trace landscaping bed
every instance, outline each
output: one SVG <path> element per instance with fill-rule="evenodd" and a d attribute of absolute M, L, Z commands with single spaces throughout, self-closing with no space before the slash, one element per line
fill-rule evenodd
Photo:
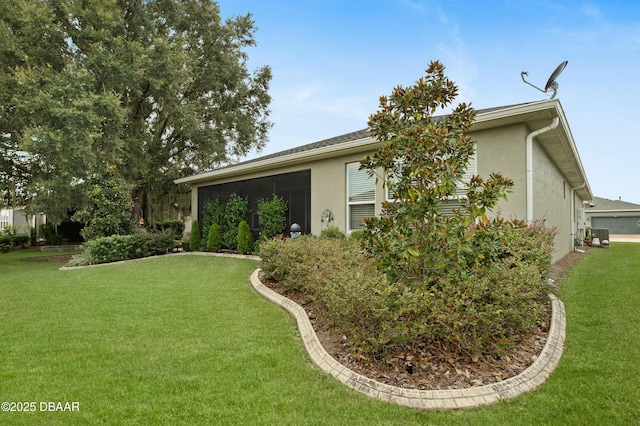
<path fill-rule="evenodd" d="M 298 291 L 288 290 L 276 282 L 270 281 L 261 276 L 262 282 L 271 289 L 294 301 L 304 308 L 322 345 L 329 354 L 342 364 L 361 375 L 389 385 L 411 389 L 427 390 L 450 389 L 460 389 L 497 383 L 522 373 L 537 359 L 545 344 L 547 337 L 551 312 L 549 306 L 543 321 L 527 335 L 514 336 L 515 346 L 500 354 L 484 354 L 467 359 L 454 356 L 445 348 L 436 349 L 419 344 L 411 348 L 399 349 L 391 352 L 389 357 L 384 361 L 354 357 L 353 352 L 347 341 L 347 337 L 334 330 L 315 302 Z M 554 282 L 554 288 L 558 289 L 567 272 L 576 261 L 584 257 L 586 253 L 571 252 L 553 264 L 549 275 Z"/>

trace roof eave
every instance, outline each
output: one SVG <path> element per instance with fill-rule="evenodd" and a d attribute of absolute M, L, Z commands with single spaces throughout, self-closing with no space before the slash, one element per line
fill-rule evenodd
<path fill-rule="evenodd" d="M 547 112 L 549 118 L 559 117 L 562 125 L 556 130 L 560 133 L 558 139 L 566 158 L 553 158 L 573 189 L 586 201 L 590 201 L 593 197 L 592 193 L 565 115 L 559 100 L 553 99 L 540 101 L 517 105 L 479 113 L 471 127 L 471 131 L 500 126 L 510 123 L 524 123 L 531 127 L 530 120 L 540 119 L 540 114 Z M 230 166 L 200 174 L 174 180 L 175 184 L 196 184 L 217 179 L 233 177 L 242 174 L 259 172 L 277 167 L 285 167 L 357 152 L 365 152 L 373 149 L 380 143 L 370 137 L 365 137 L 342 143 L 265 159 Z"/>
<path fill-rule="evenodd" d="M 379 142 L 370 137 L 366 137 L 343 143 L 319 148 L 312 150 L 298 152 L 282 156 L 240 164 L 196 175 L 174 180 L 175 184 L 196 184 L 222 178 L 226 178 L 244 174 L 250 172 L 252 173 L 272 169 L 276 167 L 285 167 L 348 154 L 368 151 L 374 148 Z"/>

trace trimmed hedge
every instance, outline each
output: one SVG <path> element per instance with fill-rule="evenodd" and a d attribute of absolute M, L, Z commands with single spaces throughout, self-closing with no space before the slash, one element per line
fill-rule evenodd
<path fill-rule="evenodd" d="M 165 254 L 174 248 L 175 242 L 172 234 L 168 233 L 152 233 L 140 232 L 129 235 L 115 235 L 108 237 L 103 237 L 97 238 L 86 243 L 84 247 L 83 252 L 80 256 L 76 256 L 72 262 L 74 266 L 93 264 L 105 263 L 151 256 Z"/>
<path fill-rule="evenodd" d="M 0 252 L 5 253 L 10 251 L 12 247 L 22 247 L 26 246 L 30 239 L 30 235 L 8 235 L 0 235 Z"/>

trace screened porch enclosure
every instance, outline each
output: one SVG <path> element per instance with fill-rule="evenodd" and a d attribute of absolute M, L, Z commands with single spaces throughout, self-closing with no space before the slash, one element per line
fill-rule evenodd
<path fill-rule="evenodd" d="M 311 169 L 300 171 L 220 184 L 205 186 L 198 188 L 198 223 L 204 223 L 204 215 L 206 204 L 211 200 L 217 200 L 224 205 L 234 194 L 248 199 L 250 212 L 247 220 L 255 239 L 259 235 L 260 227 L 258 212 L 258 203 L 262 200 L 271 200 L 274 194 L 286 200 L 288 206 L 285 231 L 288 232 L 291 224 L 296 223 L 300 225 L 303 233 L 310 233 L 311 229 Z"/>

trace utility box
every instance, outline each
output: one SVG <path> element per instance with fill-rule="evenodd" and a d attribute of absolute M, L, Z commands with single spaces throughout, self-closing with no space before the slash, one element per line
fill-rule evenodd
<path fill-rule="evenodd" d="M 592 229 L 592 237 L 593 239 L 598 238 L 602 247 L 608 247 L 609 245 L 609 229 Z"/>

